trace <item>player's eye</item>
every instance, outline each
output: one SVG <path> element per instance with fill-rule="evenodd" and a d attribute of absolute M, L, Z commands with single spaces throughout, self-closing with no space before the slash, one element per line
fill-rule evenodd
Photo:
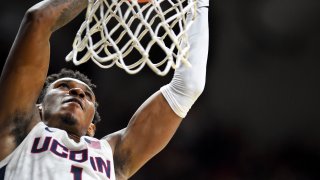
<path fill-rule="evenodd" d="M 66 83 L 61 83 L 57 86 L 60 88 L 62 88 L 69 89 L 69 85 Z"/>
<path fill-rule="evenodd" d="M 87 92 L 85 93 L 87 98 L 91 101 L 93 100 L 93 97 L 91 93 Z"/>

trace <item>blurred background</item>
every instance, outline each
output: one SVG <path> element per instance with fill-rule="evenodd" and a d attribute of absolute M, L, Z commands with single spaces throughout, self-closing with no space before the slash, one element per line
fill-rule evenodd
<path fill-rule="evenodd" d="M 320 98 L 319 94 L 320 66 L 320 0 L 217 0 L 210 2 L 210 43 L 206 90 L 191 110 L 167 148 L 149 162 L 135 175 L 130 179 L 137 180 L 150 179 L 154 180 L 205 179 L 211 180 L 256 179 L 285 180 L 302 179 L 320 179 Z M 64 58 L 70 51 L 75 34 L 84 18 L 83 14 L 53 35 L 51 41 L 51 64 L 49 73 L 55 73 L 65 67 L 78 70 L 88 75 L 98 87 L 95 92 L 100 104 L 99 111 L 102 117 L 97 133 L 98 138 L 125 127 L 135 110 L 153 93 L 171 80 L 172 72 L 166 77 L 157 76 L 147 68 L 137 75 L 129 75 L 118 68 L 102 70 L 91 62 L 77 67 L 70 63 L 65 62 Z M 25 1 L 11 0 L 2 3 L 0 14 L 0 59 L 2 68 L 25 11 L 38 1 L 32 0 Z"/>

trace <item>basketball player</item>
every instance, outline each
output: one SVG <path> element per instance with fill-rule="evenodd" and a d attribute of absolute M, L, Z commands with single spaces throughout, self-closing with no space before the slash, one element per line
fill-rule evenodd
<path fill-rule="evenodd" d="M 205 83 L 206 66 L 208 46 L 208 12 L 209 0 L 198 0 L 198 15 L 189 33 L 191 46 L 190 61 L 193 66 L 189 68 L 182 66 L 175 71 L 172 81 L 149 98 L 134 114 L 127 127 L 117 132 L 110 134 L 99 140 L 93 138 L 95 131 L 95 124 L 97 120 L 96 101 L 90 81 L 79 73 L 64 71 L 58 75 L 50 76 L 41 96 L 41 92 L 45 82 L 48 70 L 50 53 L 49 41 L 52 33 L 69 22 L 81 12 L 87 5 L 87 0 L 45 0 L 30 8 L 26 13 L 5 64 L 0 81 L 0 94 L 1 98 L 0 113 L 0 179 L 11 180 L 69 180 L 128 179 L 150 159 L 165 147 L 192 105 L 200 95 L 203 90 Z M 40 95 L 40 102 L 36 102 Z"/>

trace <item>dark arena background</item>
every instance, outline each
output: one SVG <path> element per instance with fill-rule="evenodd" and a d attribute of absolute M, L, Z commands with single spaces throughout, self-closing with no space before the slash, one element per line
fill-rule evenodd
<path fill-rule="evenodd" d="M 252 179 L 289 180 L 300 179 L 304 180 L 320 179 L 320 84 L 320 0 L 218 0 L 210 2 L 210 43 L 206 89 L 192 109 L 172 140 L 164 150 L 149 162 L 135 175 L 130 179 L 137 180 L 178 180 L 186 179 L 217 180 Z M 78 70 L 88 75 L 98 87 L 95 92 L 100 105 L 99 110 L 102 117 L 102 123 L 98 125 L 97 138 L 125 127 L 135 111 L 151 94 L 170 81 L 173 71 L 167 77 L 159 77 L 147 68 L 137 75 L 129 75 L 119 68 L 102 70 L 91 62 L 76 67 L 71 63 L 65 62 L 64 58 L 70 50 L 75 34 L 84 18 L 83 14 L 51 37 L 51 64 L 49 73 L 54 73 L 65 67 Z M 25 1 L 12 0 L 1 3 L 0 25 L 1 33 L 0 40 L 1 70 L 14 39 L 25 11 L 38 1 L 32 0 Z"/>

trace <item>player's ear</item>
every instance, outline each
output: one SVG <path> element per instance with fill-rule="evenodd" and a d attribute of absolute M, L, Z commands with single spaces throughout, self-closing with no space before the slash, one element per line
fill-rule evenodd
<path fill-rule="evenodd" d="M 42 121 L 42 116 L 43 112 L 42 111 L 43 109 L 42 104 L 36 104 L 36 106 L 38 109 L 40 116 L 40 117 Z"/>
<path fill-rule="evenodd" d="M 87 131 L 87 135 L 91 137 L 93 137 L 95 134 L 96 128 L 95 124 L 91 123 L 89 126 L 88 130 Z"/>

